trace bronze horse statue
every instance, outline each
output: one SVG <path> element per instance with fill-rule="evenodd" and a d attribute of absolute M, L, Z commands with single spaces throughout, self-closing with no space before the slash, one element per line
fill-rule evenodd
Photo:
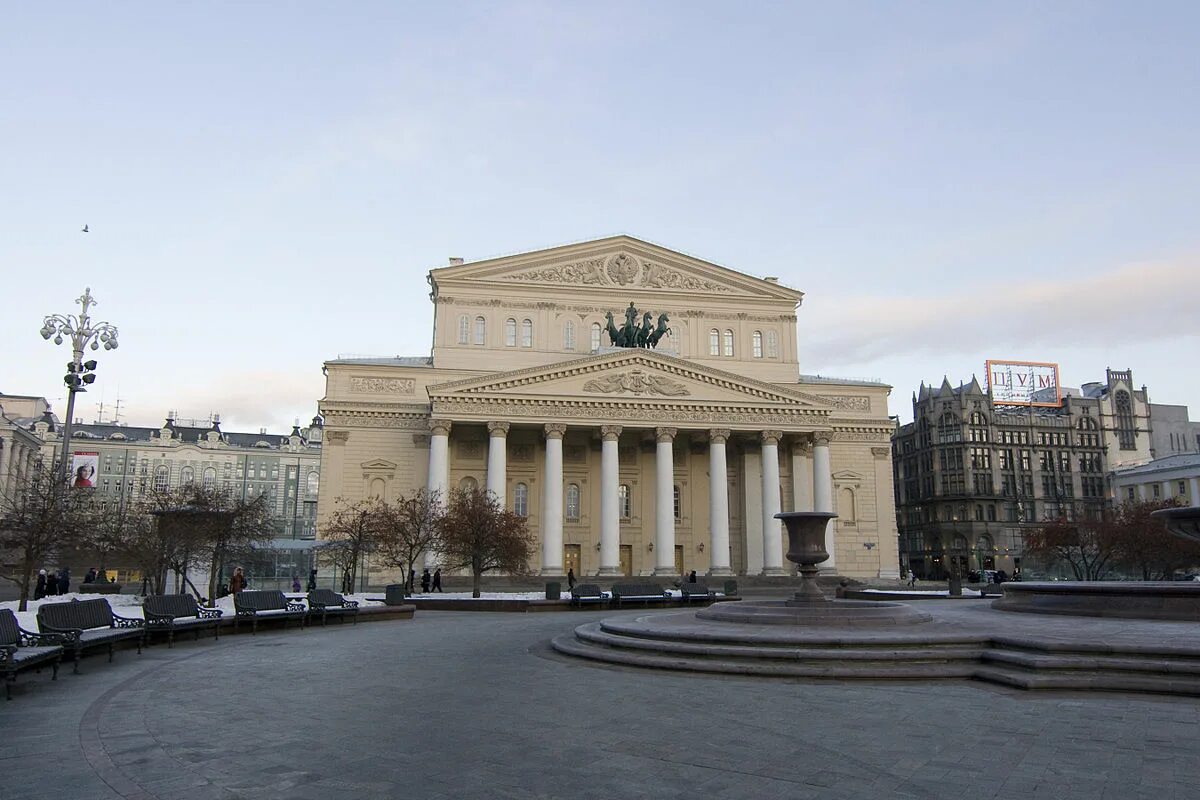
<path fill-rule="evenodd" d="M 613 313 L 610 311 L 606 313 L 606 330 L 609 336 L 611 345 L 619 347 L 623 346 L 623 334 L 615 325 Z"/>
<path fill-rule="evenodd" d="M 627 310 L 625 323 L 620 329 L 616 326 L 613 313 L 609 311 L 605 316 L 606 324 L 605 328 L 612 346 L 623 347 L 654 348 L 657 344 L 670 330 L 666 325 L 670 318 L 665 313 L 659 315 L 656 328 L 653 322 L 653 315 L 649 312 L 645 312 L 640 325 L 636 323 L 636 317 L 632 306 Z"/>
<path fill-rule="evenodd" d="M 659 341 L 671 331 L 666 324 L 669 320 L 667 313 L 661 313 L 658 319 L 657 326 L 653 331 L 648 334 L 647 343 L 647 347 L 652 348 L 656 347 Z M 649 313 L 646 318 L 649 318 Z"/>

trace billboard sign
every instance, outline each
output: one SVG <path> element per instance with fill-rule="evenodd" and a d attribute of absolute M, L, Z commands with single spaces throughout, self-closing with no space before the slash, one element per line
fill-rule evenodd
<path fill-rule="evenodd" d="M 1059 383 L 1059 366 L 1055 363 L 1015 361 L 987 360 L 985 366 L 988 388 L 994 404 L 1001 405 L 1016 405 L 1042 407 L 1059 407 L 1061 403 L 1061 391 Z"/>
<path fill-rule="evenodd" d="M 72 456 L 70 482 L 71 488 L 95 488 L 99 469 L 99 452 L 74 452 Z"/>

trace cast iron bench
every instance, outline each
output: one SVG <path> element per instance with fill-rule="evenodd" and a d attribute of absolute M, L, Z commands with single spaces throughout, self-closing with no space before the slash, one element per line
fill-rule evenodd
<path fill-rule="evenodd" d="M 249 619 L 252 624 L 252 634 L 256 634 L 258 619 L 283 619 L 285 628 L 289 619 L 299 619 L 303 628 L 308 613 L 303 603 L 289 601 L 280 590 L 248 590 L 239 592 L 234 595 L 235 611 L 234 625 L 235 633 L 240 620 Z"/>
<path fill-rule="evenodd" d="M 571 605 L 581 605 L 585 603 L 590 603 L 603 604 L 607 599 L 598 585 L 589 583 L 578 584 L 571 589 Z"/>
<path fill-rule="evenodd" d="M 83 651 L 98 647 L 107 647 L 111 664 L 115 642 L 127 639 L 135 640 L 140 655 L 145 632 L 145 619 L 119 616 L 113 612 L 107 600 L 101 599 L 44 604 L 39 607 L 37 614 L 38 628 L 43 633 L 74 634 L 72 640 L 66 644 L 73 654 L 73 672 L 77 673 L 79 658 Z"/>
<path fill-rule="evenodd" d="M 203 628 L 212 627 L 214 631 L 214 639 L 219 638 L 219 628 L 223 612 L 215 608 L 201 608 L 191 594 L 147 596 L 144 601 L 143 608 L 148 633 L 160 630 L 167 631 L 168 647 L 173 647 L 173 639 L 176 631 L 185 630 L 195 630 L 197 641 Z"/>
<path fill-rule="evenodd" d="M 32 668 L 38 671 L 44 666 L 50 665 L 53 671 L 52 680 L 56 680 L 59 665 L 64 650 L 63 643 L 69 638 L 64 635 L 32 633 L 21 628 L 14 613 L 8 609 L 2 609 L 0 613 L 0 667 L 5 677 L 6 699 L 11 700 L 11 685 L 15 682 L 18 671 Z"/>
<path fill-rule="evenodd" d="M 683 582 L 680 586 L 682 597 L 682 601 L 686 603 L 695 600 L 704 601 L 713 599 L 716 593 L 704 583 L 695 583 Z"/>
<path fill-rule="evenodd" d="M 359 606 L 357 601 L 346 600 L 343 595 L 328 589 L 316 589 L 308 593 L 307 597 L 310 613 L 314 614 L 320 612 L 323 626 L 327 624 L 327 615 L 333 615 L 344 621 L 345 614 L 351 616 L 356 625 Z"/>
<path fill-rule="evenodd" d="M 659 585 L 651 583 L 619 583 L 613 585 L 611 592 L 614 603 L 619 608 L 622 602 L 635 601 L 648 603 L 653 602 L 664 602 L 669 598 L 665 590 Z"/>

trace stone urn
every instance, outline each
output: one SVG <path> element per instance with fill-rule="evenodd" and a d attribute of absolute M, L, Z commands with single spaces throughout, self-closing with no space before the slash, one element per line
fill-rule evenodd
<path fill-rule="evenodd" d="M 1196 506 L 1161 509 L 1153 512 L 1150 515 L 1162 522 L 1168 532 L 1180 538 L 1196 543 L 1200 543 L 1200 507 Z"/>
<path fill-rule="evenodd" d="M 825 534 L 829 521 L 838 516 L 832 512 L 782 512 L 774 516 L 783 522 L 787 531 L 789 548 L 786 556 L 788 560 L 799 565 L 801 580 L 800 588 L 786 604 L 790 606 L 829 602 L 819 587 L 816 580 L 819 571 L 817 565 L 829 559 L 829 554 L 825 547 Z"/>

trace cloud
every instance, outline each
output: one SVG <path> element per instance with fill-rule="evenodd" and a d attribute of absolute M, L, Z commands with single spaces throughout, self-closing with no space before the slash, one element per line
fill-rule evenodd
<path fill-rule="evenodd" d="M 1010 283 L 1000 281 L 951 292 L 893 296 L 835 296 L 806 301 L 800 313 L 801 349 L 827 364 L 874 362 L 898 355 L 976 353 L 1000 347 L 1019 348 L 1048 345 L 1077 347 L 1104 346 L 1153 341 L 1197 335 L 1195 299 L 1200 292 L 1200 259 L 1190 258 L 1175 262 L 1130 265 L 1085 276 Z"/>

